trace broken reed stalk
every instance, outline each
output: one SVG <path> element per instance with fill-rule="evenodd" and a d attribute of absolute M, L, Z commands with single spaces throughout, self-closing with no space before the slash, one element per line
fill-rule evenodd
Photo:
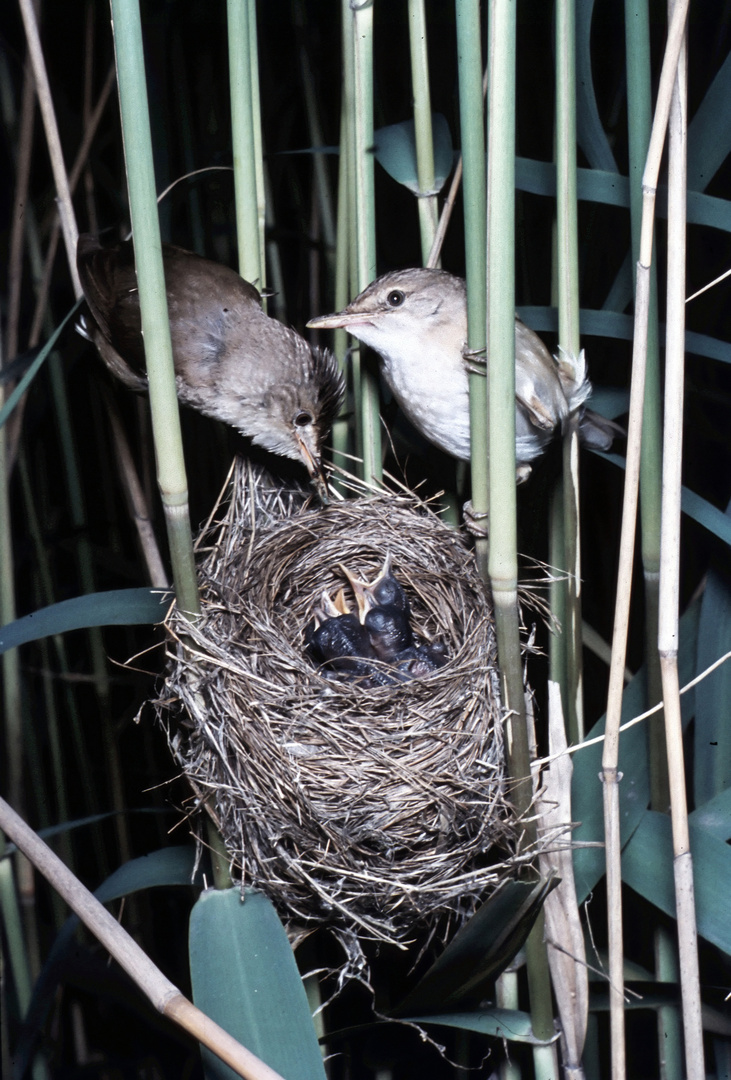
<path fill-rule="evenodd" d="M 352 36 L 353 58 L 352 71 L 353 87 L 347 98 L 352 108 L 351 129 L 353 133 L 357 277 L 356 286 L 358 293 L 376 278 L 375 207 L 373 92 L 373 5 L 368 4 L 350 8 L 346 17 Z M 363 458 L 362 475 L 366 483 L 379 482 L 382 476 L 382 461 L 378 379 L 375 368 L 360 346 L 360 394 L 355 406 L 360 413 L 361 446 L 357 449 Z"/>
<path fill-rule="evenodd" d="M 48 881 L 100 943 L 104 946 L 160 1013 L 177 1024 L 208 1048 L 246 1080 L 282 1080 L 278 1074 L 239 1043 L 197 1008 L 169 981 L 110 913 L 8 804 L 0 797 L 0 827 Z"/>
<path fill-rule="evenodd" d="M 158 479 L 165 514 L 177 601 L 181 610 L 191 615 L 199 614 L 200 609 L 189 516 L 188 493 L 169 325 L 154 174 L 139 4 L 137 0 L 112 0 L 114 37 L 128 185 L 136 264 Z"/>
<path fill-rule="evenodd" d="M 515 268 L 514 241 L 515 196 L 514 185 L 515 155 L 515 67 L 516 11 L 510 0 L 491 0 L 489 7 L 488 44 L 487 261 L 488 410 L 490 531 L 488 566 L 494 602 L 503 698 L 503 711 L 512 799 L 519 817 L 525 814 L 532 800 L 527 722 L 520 648 L 517 594 L 517 547 L 515 425 L 515 315 L 514 292 Z M 538 1039 L 550 1040 L 555 1032 L 542 915 L 537 921 L 525 945 L 533 1032 Z M 540 1075 L 557 1075 L 557 1068 L 537 1046 L 533 1055 Z M 535 840 L 535 822 L 526 824 L 526 844 Z"/>
<path fill-rule="evenodd" d="M 573 0 L 560 0 L 556 7 L 556 75 L 557 259 L 559 345 L 571 358 L 578 358 L 580 353 L 578 253 L 578 206 L 577 202 L 575 14 Z M 564 529 L 563 558 L 560 564 L 567 574 L 563 632 L 566 638 L 566 675 L 564 708 L 569 742 L 579 742 L 584 735 L 581 606 L 581 564 L 579 510 L 579 459 L 578 416 L 575 412 L 566 422 L 563 438 L 563 481 L 562 486 Z"/>
<path fill-rule="evenodd" d="M 414 102 L 415 143 L 416 151 L 418 192 L 417 199 L 423 265 L 427 263 L 435 236 L 438 220 L 437 194 L 435 190 L 435 173 L 427 42 L 427 24 L 424 0 L 409 0 L 408 5 L 412 89 Z"/>
<path fill-rule="evenodd" d="M 668 239 L 667 316 L 660 583 L 658 641 L 664 705 L 673 844 L 676 909 L 686 1070 L 687 1080 L 701 1080 L 705 1075 L 692 858 L 689 835 L 678 667 L 679 581 L 685 337 L 685 283 L 687 171 L 687 36 L 683 38 L 670 111 L 668 171 Z"/>
<path fill-rule="evenodd" d="M 688 5 L 688 0 L 681 0 L 674 11 L 668 35 L 643 183 L 643 204 L 640 252 L 637 268 L 631 391 L 617 593 L 613 634 L 602 767 L 606 857 L 609 943 L 609 977 L 612 1080 L 623 1080 L 626 1071 L 624 1024 L 624 987 L 621 878 L 621 854 L 618 776 L 619 732 L 628 629 L 639 479 L 642 419 L 647 347 L 647 331 L 657 182 Z"/>

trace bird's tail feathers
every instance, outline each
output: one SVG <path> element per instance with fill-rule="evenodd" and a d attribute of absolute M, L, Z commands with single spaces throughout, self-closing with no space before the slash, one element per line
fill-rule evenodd
<path fill-rule="evenodd" d="M 585 351 L 583 348 L 577 357 L 559 346 L 558 353 L 555 357 L 558 369 L 559 378 L 568 404 L 569 412 L 573 412 L 580 408 L 590 397 L 592 389 L 588 375 Z"/>
<path fill-rule="evenodd" d="M 590 448 L 606 452 L 611 448 L 614 438 L 626 434 L 620 425 L 585 407 L 592 393 L 592 386 L 588 376 L 585 350 L 581 349 L 578 358 L 559 347 L 557 358 L 558 372 L 567 401 L 570 414 L 578 410 L 580 414 L 579 433 L 582 444 Z"/>
<path fill-rule="evenodd" d="M 95 344 L 101 357 L 111 374 L 120 381 L 129 389 L 139 393 L 148 391 L 148 381 L 146 376 L 136 373 L 106 339 L 102 333 L 91 320 L 87 319 L 82 331 L 77 323 L 77 331 Z"/>

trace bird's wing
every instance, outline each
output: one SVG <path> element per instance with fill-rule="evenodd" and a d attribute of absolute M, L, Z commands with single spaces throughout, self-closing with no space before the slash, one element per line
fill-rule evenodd
<path fill-rule="evenodd" d="M 516 398 L 534 427 L 550 432 L 563 420 L 568 410 L 566 399 L 560 382 L 556 363 L 541 339 L 516 317 L 515 327 L 516 331 Z"/>
<path fill-rule="evenodd" d="M 114 249 L 103 249 L 92 236 L 80 235 L 77 248 L 77 265 L 82 286 L 91 315 L 99 333 L 92 335 L 103 358 L 114 374 L 127 384 L 137 387 L 144 382 L 145 366 L 138 293 L 132 245 L 129 241 Z M 106 345 L 106 349 L 100 342 L 100 337 Z"/>

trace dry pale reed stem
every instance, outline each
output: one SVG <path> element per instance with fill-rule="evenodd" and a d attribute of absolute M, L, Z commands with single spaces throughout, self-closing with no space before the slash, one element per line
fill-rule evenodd
<path fill-rule="evenodd" d="M 678 0 L 673 9 L 658 90 L 654 119 L 642 183 L 643 195 L 643 204 L 640 249 L 640 263 L 648 268 L 651 264 L 654 228 L 654 211 L 657 185 L 677 68 L 685 31 L 689 0 Z"/>
<path fill-rule="evenodd" d="M 658 644 L 662 680 L 673 839 L 676 909 L 687 1080 L 701 1080 L 705 1075 L 693 875 L 689 839 L 678 669 L 679 582 L 685 340 L 685 282 L 687 170 L 687 48 L 683 38 L 670 113 L 668 171 L 668 244 L 665 415 L 663 450 L 663 471 Z"/>
<path fill-rule="evenodd" d="M 163 974 L 106 909 L 6 802 L 0 798 L 0 827 L 50 883 L 98 940 L 102 943 L 158 1010 L 186 1030 L 247 1080 L 282 1080 L 278 1074 L 235 1040 L 185 998 Z"/>
<path fill-rule="evenodd" d="M 628 583 L 632 581 L 639 481 L 644 389 L 646 368 L 650 270 L 638 264 L 637 277 L 633 358 L 623 510 L 612 647 L 602 768 L 607 876 L 610 986 L 610 1018 L 612 1037 L 612 1078 L 618 1080 L 625 1075 L 622 915 L 621 888 L 621 848 L 619 830 L 618 758 L 621 711 L 631 591 Z"/>
<path fill-rule="evenodd" d="M 98 101 L 85 126 L 83 138 L 69 176 L 69 190 L 74 192 L 82 171 L 87 163 L 90 149 L 116 78 L 115 67 L 111 65 Z M 57 249 L 60 230 L 60 219 L 56 217 L 50 234 L 43 273 L 38 291 L 29 340 L 29 346 L 34 347 L 40 338 L 47 302 L 52 272 Z"/>
<path fill-rule="evenodd" d="M 704 1080 L 705 1074 L 697 943 L 697 936 L 692 857 L 690 847 L 684 772 L 684 758 L 682 740 L 682 719 L 680 706 L 677 661 L 677 653 L 666 656 L 660 655 L 671 801 L 676 909 L 681 985 L 683 1025 L 685 1042 L 686 1074 L 688 1080 Z"/>
<path fill-rule="evenodd" d="M 5 364 L 17 355 L 18 347 L 22 269 L 23 238 L 26 224 L 25 209 L 27 201 L 34 128 L 35 102 L 34 82 L 31 67 L 27 61 L 25 68 L 16 163 L 16 182 L 11 227 L 8 263 L 8 288 L 5 357 Z"/>
<path fill-rule="evenodd" d="M 149 506 L 139 479 L 129 444 L 111 395 L 105 394 L 105 401 L 117 458 L 119 473 L 127 498 L 132 520 L 137 530 L 138 538 L 150 581 L 154 588 L 168 588 L 169 582 L 152 525 Z"/>
<path fill-rule="evenodd" d="M 649 271 L 652 255 L 656 187 L 689 1 L 681 0 L 673 12 L 666 48 L 646 166 L 643 176 L 643 209 L 640 254 L 637 270 L 632 386 L 618 582 L 631 582 L 639 475 L 639 453 L 642 419 L 641 401 L 644 393 L 649 302 Z M 612 1080 L 623 1080 L 625 1073 L 623 978 L 623 957 L 618 780 L 617 770 L 619 727 L 629 612 L 630 592 L 628 588 L 618 590 L 613 638 L 613 651 L 608 698 L 603 768 L 608 900 Z"/>
<path fill-rule="evenodd" d="M 76 249 L 78 234 L 69 186 L 50 88 L 40 41 L 39 31 L 32 0 L 19 0 L 36 86 L 57 193 L 59 211 L 70 273 L 76 298 L 81 297 L 82 290 L 76 265 Z"/>

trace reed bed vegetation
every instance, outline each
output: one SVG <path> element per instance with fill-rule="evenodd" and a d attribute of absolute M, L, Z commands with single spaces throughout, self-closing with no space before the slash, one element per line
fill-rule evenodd
<path fill-rule="evenodd" d="M 607 1080 L 731 1076 L 731 849 L 731 318 L 728 238 L 731 233 L 731 5 L 587 0 L 357 0 L 35 2 L 6 3 L 0 45 L 0 636 L 2 675 L 0 782 L 1 1071 L 8 1077 L 186 1076 L 348 1080 L 478 1077 Z M 349 526 L 326 536 L 303 469 L 177 403 L 160 245 L 169 242 L 235 268 L 262 292 L 268 313 L 334 352 L 346 380 L 345 402 L 328 441 L 333 520 Z M 322 573 L 309 554 L 283 600 L 305 626 L 320 587 L 335 594 L 339 562 L 361 558 L 371 578 L 387 554 L 399 554 L 422 632 L 446 636 L 460 661 L 403 690 L 378 686 L 364 707 L 375 758 L 354 743 L 358 692 L 305 670 L 268 606 L 277 589 L 243 584 L 230 604 L 217 574 L 222 550 L 247 574 L 269 542 L 253 475 L 276 476 L 276 545 L 266 573 L 280 586 L 298 529 L 321 544 Z M 466 278 L 471 461 L 449 457 L 409 423 L 381 377 L 378 356 L 343 331 L 304 330 L 311 317 L 341 310 L 382 272 L 429 265 Z M 569 416 L 524 483 L 515 484 L 515 311 L 561 362 L 585 356 L 594 391 L 588 406 L 619 425 L 610 452 L 581 447 L 579 411 Z M 74 249 L 80 231 L 114 244 L 133 233 L 150 395 L 134 395 L 114 380 L 75 326 L 83 310 Z M 275 758 L 242 719 L 251 705 L 265 731 L 284 731 L 295 711 L 309 747 L 337 746 L 321 765 L 330 786 L 315 857 L 303 769 L 291 768 L 284 791 Z M 384 838 L 364 877 L 347 826 L 357 818 L 349 762 L 372 823 L 397 823 L 399 851 Z M 441 748 L 406 779 L 378 741 L 398 742 L 418 711 Z M 238 619 L 264 644 L 247 653 L 245 682 L 231 690 L 232 652 L 217 651 L 215 676 L 199 663 L 219 622 L 237 645 Z M 190 717 L 158 723 L 177 694 L 187 697 Z M 307 903 L 318 866 L 327 868 L 327 892 Z M 277 903 L 278 873 L 303 919 Z M 275 867 L 264 890 L 241 869 Z M 291 690 L 292 711 L 269 677 L 274 668 Z M 488 759 L 492 790 L 469 787 Z M 453 755 L 444 727 L 470 734 Z M 410 808 L 435 791 L 423 820 Z M 234 849 L 220 807 L 236 818 Z M 460 859 L 446 867 L 449 829 Z M 194 724 L 215 734 L 195 744 Z"/>

